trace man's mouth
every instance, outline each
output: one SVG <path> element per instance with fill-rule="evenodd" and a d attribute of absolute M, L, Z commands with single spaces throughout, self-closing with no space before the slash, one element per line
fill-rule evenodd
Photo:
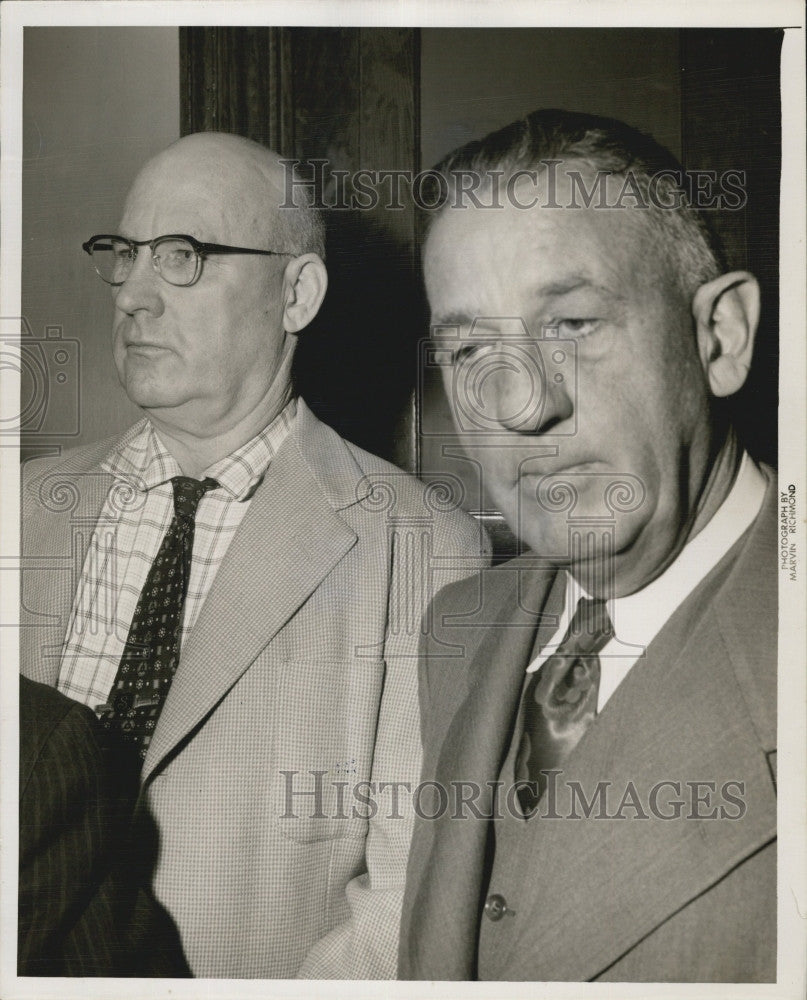
<path fill-rule="evenodd" d="M 555 461 L 548 461 L 543 468 L 530 468 L 527 462 L 519 475 L 520 480 L 529 484 L 536 484 L 540 481 L 566 475 L 586 473 L 601 465 L 597 460 L 563 461 L 559 459 Z"/>
<path fill-rule="evenodd" d="M 125 345 L 127 353 L 140 354 L 144 356 L 152 356 L 169 351 L 169 348 L 159 344 L 144 342 L 130 342 Z"/>

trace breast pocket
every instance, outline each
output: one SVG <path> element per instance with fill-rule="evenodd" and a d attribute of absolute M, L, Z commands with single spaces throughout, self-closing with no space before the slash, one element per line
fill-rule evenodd
<path fill-rule="evenodd" d="M 372 806 L 368 803 L 378 717 L 385 672 L 383 661 L 357 659 L 351 662 L 296 661 L 283 663 L 278 672 L 277 699 L 273 707 L 274 759 L 278 769 L 271 779 L 272 811 L 281 833 L 289 839 L 306 843 L 345 837 L 364 839 Z"/>

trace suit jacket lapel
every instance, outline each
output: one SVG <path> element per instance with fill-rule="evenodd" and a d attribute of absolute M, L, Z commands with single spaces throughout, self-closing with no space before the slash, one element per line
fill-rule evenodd
<path fill-rule="evenodd" d="M 425 840 L 429 837 L 428 859 L 421 869 L 423 876 L 413 899 L 409 957 L 412 977 L 417 977 L 417 967 L 443 969 L 445 979 L 474 979 L 480 902 L 485 874 L 488 823 L 453 819 L 459 782 L 495 781 L 507 750 L 526 668 L 535 638 L 536 614 L 530 608 L 542 608 L 552 575 L 526 568 L 532 556 L 482 574 L 483 600 L 476 622 L 465 622 L 460 636 L 444 635 L 451 641 L 463 640 L 470 666 L 466 673 L 467 690 L 442 744 L 436 766 L 425 765 L 424 773 L 449 790 L 448 807 L 439 819 L 422 825 L 417 833 Z M 493 790 L 486 784 L 475 804 L 484 816 L 493 809 Z M 547 624 L 547 638 L 554 632 L 554 624 Z M 557 588 L 562 601 L 562 573 Z M 441 612 L 450 615 L 452 609 L 442 605 Z"/>
<path fill-rule="evenodd" d="M 778 634 L 778 596 L 776 558 L 777 540 L 777 481 L 773 471 L 763 467 L 769 482 L 759 522 L 752 530 L 736 569 L 732 574 L 731 585 L 721 591 L 714 603 L 714 616 L 749 711 L 760 746 L 767 752 L 774 752 L 777 744 L 777 675 L 775 670 L 761 670 L 759 665 L 776 657 Z"/>
<path fill-rule="evenodd" d="M 650 648 L 648 660 L 632 669 L 567 766 L 567 777 L 579 779 L 590 800 L 598 781 L 613 781 L 609 808 L 613 816 L 630 781 L 648 812 L 648 793 L 660 781 L 679 781 L 686 806 L 680 820 L 637 819 L 631 806 L 624 811 L 625 819 L 532 819 L 542 825 L 524 841 L 524 855 L 518 860 L 529 882 L 532 902 L 516 919 L 509 947 L 500 953 L 501 979 L 540 979 L 549 981 L 588 980 L 596 977 L 654 928 L 728 872 L 735 865 L 775 836 L 776 812 L 775 793 L 745 687 L 721 633 L 720 621 L 753 621 L 734 637 L 745 639 L 743 663 L 756 662 L 757 673 L 774 673 L 765 669 L 776 633 L 776 617 L 759 618 L 759 588 L 742 590 L 744 574 L 769 570 L 774 544 L 767 531 L 755 531 L 732 567 L 730 558 L 688 598 Z M 744 813 L 732 821 L 685 817 L 693 812 L 687 781 L 716 782 L 716 798 L 694 809 L 701 816 L 726 804 L 719 791 L 725 782 L 743 781 Z M 558 801 L 558 813 L 568 816 L 568 801 Z"/>
<path fill-rule="evenodd" d="M 150 775 L 165 756 L 210 712 L 280 629 L 356 542 L 356 534 L 334 510 L 338 493 L 344 506 L 361 498 L 356 489 L 363 475 L 340 438 L 304 411 L 301 433 L 290 435 L 270 465 L 227 552 L 187 641 L 144 763 L 144 779 Z M 321 483 L 322 466 L 312 470 L 311 447 L 318 454 L 324 445 L 330 457 L 328 497 Z"/>

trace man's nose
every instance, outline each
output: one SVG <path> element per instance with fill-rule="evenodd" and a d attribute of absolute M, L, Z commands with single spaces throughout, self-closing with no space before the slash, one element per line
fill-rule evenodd
<path fill-rule="evenodd" d="M 483 377 L 481 388 L 481 401 L 488 417 L 506 429 L 525 434 L 551 433 L 555 426 L 570 418 L 574 411 L 574 392 L 567 372 L 553 363 L 548 364 L 543 356 L 544 350 L 533 344 L 527 349 L 516 351 L 504 351 Z"/>
<path fill-rule="evenodd" d="M 131 314 L 140 311 L 145 311 L 157 316 L 161 315 L 164 309 L 163 290 L 164 281 L 154 268 L 151 251 L 148 246 L 139 247 L 129 274 L 126 279 L 117 289 L 115 296 L 115 305 L 118 310 Z"/>

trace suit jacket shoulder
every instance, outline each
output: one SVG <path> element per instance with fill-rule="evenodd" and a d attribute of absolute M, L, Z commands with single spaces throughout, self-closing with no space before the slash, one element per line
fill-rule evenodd
<path fill-rule="evenodd" d="M 490 546 L 483 526 L 460 508 L 461 495 L 460 486 L 449 477 L 435 483 L 425 484 L 410 473 L 344 439 L 332 428 L 317 419 L 303 400 L 298 399 L 298 415 L 290 435 L 334 510 L 344 510 L 359 503 L 366 511 L 385 516 L 378 520 L 390 526 L 402 527 L 427 524 L 430 531 L 433 555 L 481 556 L 481 560 L 469 564 L 466 576 L 488 561 Z M 458 575 L 455 571 L 450 578 L 455 579 Z"/>
<path fill-rule="evenodd" d="M 493 660 L 483 654 L 489 648 L 491 656 L 502 638 L 507 649 L 517 644 L 533 643 L 536 629 L 543 621 L 554 622 L 545 616 L 545 602 L 558 575 L 555 569 L 537 568 L 532 554 L 528 553 L 502 564 L 482 567 L 479 572 L 447 584 L 435 596 L 427 614 L 429 626 L 422 637 L 419 660 L 419 692 L 422 738 L 428 767 L 432 756 L 439 746 L 447 712 L 452 713 L 480 682 L 479 673 L 493 667 Z"/>
<path fill-rule="evenodd" d="M 143 427 L 143 421 L 140 421 L 121 434 L 111 436 L 88 444 L 66 449 L 56 455 L 29 458 L 22 463 L 27 482 L 36 482 L 48 473 L 61 472 L 68 474 L 84 472 L 97 468 L 113 448 L 138 432 Z"/>
<path fill-rule="evenodd" d="M 89 709 L 47 685 L 33 681 L 21 675 L 20 682 L 20 795 L 24 795 L 26 786 L 38 759 L 56 730 L 61 726 L 76 732 L 76 744 L 89 744 L 92 739 L 93 716 Z"/>
<path fill-rule="evenodd" d="M 84 502 L 99 503 L 109 485 L 109 479 L 101 470 L 100 465 L 112 449 L 139 431 L 144 424 L 141 420 L 122 434 L 64 451 L 57 455 L 42 457 L 32 457 L 23 461 L 21 468 L 21 511 L 24 533 L 30 526 L 31 522 L 38 523 L 38 517 L 61 513 L 66 509 L 80 509 Z M 88 481 L 82 489 L 82 479 Z"/>

